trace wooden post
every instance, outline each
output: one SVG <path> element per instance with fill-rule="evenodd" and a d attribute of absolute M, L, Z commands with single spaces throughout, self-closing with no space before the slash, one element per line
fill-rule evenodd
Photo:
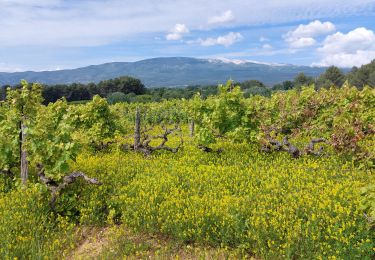
<path fill-rule="evenodd" d="M 26 127 L 24 124 L 24 116 L 21 122 L 21 129 L 20 138 L 21 136 L 20 145 L 20 156 L 21 166 L 20 164 L 21 170 L 21 176 L 22 184 L 25 185 L 26 185 L 28 178 L 28 167 L 27 152 L 25 148 L 26 140 L 26 135 L 25 131 Z"/>
<path fill-rule="evenodd" d="M 194 120 L 191 120 L 190 125 L 190 136 L 193 137 L 194 135 L 195 128 L 195 124 Z"/>
<path fill-rule="evenodd" d="M 137 151 L 140 145 L 140 140 L 141 136 L 140 131 L 140 123 L 141 119 L 140 118 L 140 114 L 139 107 L 137 107 L 135 117 L 135 124 L 134 141 L 134 150 Z"/>

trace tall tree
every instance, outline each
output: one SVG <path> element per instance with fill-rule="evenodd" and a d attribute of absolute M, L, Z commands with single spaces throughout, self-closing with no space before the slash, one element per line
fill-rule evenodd
<path fill-rule="evenodd" d="M 307 76 L 302 72 L 298 74 L 297 74 L 295 78 L 294 79 L 294 87 L 298 87 L 311 85 L 314 81 L 312 77 Z"/>
<path fill-rule="evenodd" d="M 363 64 L 360 68 L 354 67 L 353 68 L 349 74 L 348 72 L 347 78 L 349 82 L 350 85 L 355 85 L 358 89 L 362 89 L 365 85 L 369 85 L 373 87 L 375 87 L 374 72 L 375 74 L 375 58 L 371 63 L 364 65 Z"/>
<path fill-rule="evenodd" d="M 322 73 L 316 81 L 316 85 L 315 85 L 317 89 L 324 88 L 322 87 L 328 88 L 332 86 L 334 86 L 341 87 L 345 80 L 345 76 L 339 68 L 334 66 L 330 66 L 324 73 Z"/>

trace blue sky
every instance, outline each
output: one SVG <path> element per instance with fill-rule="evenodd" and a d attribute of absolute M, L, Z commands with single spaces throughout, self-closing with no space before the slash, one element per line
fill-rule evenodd
<path fill-rule="evenodd" d="M 217 58 L 233 60 L 252 60 L 264 62 L 322 66 L 335 65 L 344 67 L 359 66 L 375 58 L 375 0 L 369 0 L 268 0 L 260 1 L 248 0 L 204 1 L 192 0 L 188 1 L 168 0 L 80 0 L 0 0 L 0 71 L 49 70 L 72 68 L 115 61 L 133 61 L 153 57 L 180 56 L 204 58 Z"/>

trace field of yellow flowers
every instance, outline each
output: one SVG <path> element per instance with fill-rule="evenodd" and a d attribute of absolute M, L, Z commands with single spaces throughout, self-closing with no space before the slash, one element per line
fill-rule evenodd
<path fill-rule="evenodd" d="M 353 165 L 334 157 L 320 158 L 307 157 L 294 160 L 286 154 L 267 155 L 258 152 L 257 148 L 247 145 L 221 142 L 216 145 L 224 148 L 224 153 L 218 154 L 205 153 L 188 143 L 182 152 L 175 154 L 159 153 L 146 158 L 140 154 L 117 152 L 95 155 L 83 154 L 77 159 L 76 168 L 99 178 L 106 184 L 98 189 L 87 189 L 81 208 L 80 223 L 96 223 L 102 221 L 109 223 L 122 223 L 138 232 L 161 233 L 184 243 L 195 243 L 213 246 L 226 246 L 240 248 L 251 254 L 264 258 L 356 258 L 369 259 L 373 256 L 375 246 L 374 233 L 369 229 L 360 207 L 360 188 L 370 181 L 373 176 L 371 172 L 358 169 Z M 108 211 L 107 219 L 97 220 L 98 212 L 104 209 Z"/>
<path fill-rule="evenodd" d="M 61 254 L 67 254 L 76 246 L 75 223 L 85 225 L 108 226 L 120 224 L 135 231 L 164 235 L 181 243 L 234 248 L 240 249 L 247 254 L 263 258 L 321 258 L 372 259 L 375 251 L 375 234 L 369 227 L 360 207 L 360 188 L 373 180 L 373 172 L 359 169 L 354 165 L 334 156 L 318 158 L 308 156 L 292 160 L 288 154 L 263 154 L 258 151 L 258 147 L 221 141 L 214 145 L 224 148 L 222 153 L 206 153 L 196 148 L 187 135 L 183 151 L 175 154 L 160 152 L 147 157 L 139 153 L 116 151 L 101 153 L 82 152 L 73 167 L 101 180 L 105 185 L 94 187 L 76 184 L 73 189 L 59 198 L 57 211 L 66 213 L 57 220 L 53 220 L 48 208 L 48 198 L 41 183 L 1 195 L 0 202 L 0 258 L 25 257 L 55 257 Z M 178 142 L 176 137 L 172 142 Z"/>

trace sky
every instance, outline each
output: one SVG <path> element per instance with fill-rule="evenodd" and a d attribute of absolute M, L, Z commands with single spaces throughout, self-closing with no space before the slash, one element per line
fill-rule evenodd
<path fill-rule="evenodd" d="M 139 0 L 135 1 L 125 0 L 0 0 L 0 71 L 9 72 L 31 70 L 37 71 L 73 68 L 116 61 L 134 61 L 156 57 L 182 57 L 215 58 L 234 60 L 244 60 L 314 66 L 326 66 L 335 65 L 341 67 L 359 66 L 375 59 L 375 0 L 222 0 Z"/>

